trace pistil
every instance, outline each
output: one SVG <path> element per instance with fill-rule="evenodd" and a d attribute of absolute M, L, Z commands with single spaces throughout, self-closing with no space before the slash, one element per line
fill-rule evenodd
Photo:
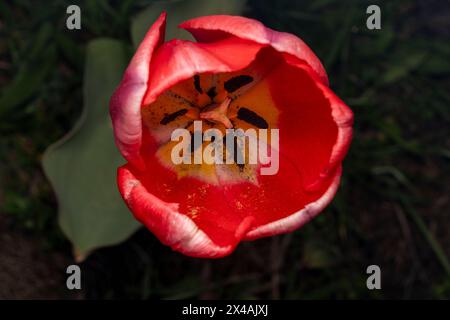
<path fill-rule="evenodd" d="M 224 125 L 226 129 L 233 128 L 233 126 L 227 115 L 227 111 L 229 106 L 231 102 L 231 98 L 226 98 L 222 103 L 218 104 L 212 104 L 204 108 L 204 109 L 205 110 L 200 113 L 200 119 L 208 120 L 216 123 L 220 123 Z"/>

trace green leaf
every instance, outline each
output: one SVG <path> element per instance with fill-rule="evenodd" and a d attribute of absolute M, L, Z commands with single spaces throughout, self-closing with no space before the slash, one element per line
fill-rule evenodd
<path fill-rule="evenodd" d="M 162 1 L 153 3 L 135 17 L 132 22 L 131 31 L 133 44 L 137 47 L 144 37 L 149 28 L 162 12 L 165 11 L 168 13 L 166 34 L 166 40 L 175 39 L 193 39 L 187 31 L 176 27 L 182 22 L 192 18 L 206 15 L 221 14 L 234 14 L 236 15 L 241 14 L 245 6 L 245 1 L 241 0 L 179 0 L 177 1 Z"/>
<path fill-rule="evenodd" d="M 111 123 L 108 111 L 109 99 L 120 80 L 129 58 L 128 49 L 122 42 L 108 39 L 98 39 L 89 43 L 86 50 L 86 61 L 84 77 L 84 107 L 83 114 L 73 130 L 60 140 L 48 148 L 43 157 L 43 166 L 46 173 L 53 186 L 59 202 L 59 221 L 62 229 L 73 244 L 76 251 L 83 257 L 92 250 L 99 247 L 116 244 L 122 241 L 132 234 L 139 226 L 126 207 L 119 194 L 116 182 L 116 170 L 124 161 L 121 157 L 114 143 Z"/>

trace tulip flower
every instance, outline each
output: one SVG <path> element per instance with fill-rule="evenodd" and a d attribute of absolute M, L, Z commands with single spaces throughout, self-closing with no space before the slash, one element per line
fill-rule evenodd
<path fill-rule="evenodd" d="M 176 39 L 165 42 L 164 36 L 166 16 L 164 12 L 152 26 L 139 46 L 110 102 L 110 109 L 116 144 L 127 163 L 118 169 L 118 186 L 123 199 L 136 218 L 150 230 L 162 243 L 183 254 L 195 257 L 215 258 L 229 255 L 242 240 L 250 240 L 290 232 L 299 228 L 322 211 L 335 195 L 340 181 L 343 160 L 351 141 L 353 117 L 351 110 L 330 90 L 327 75 L 319 59 L 302 40 L 291 34 L 275 31 L 254 20 L 242 17 L 221 15 L 200 17 L 185 22 L 180 25 L 194 36 L 196 42 Z M 181 142 L 173 139 L 176 129 L 183 129 L 202 140 L 194 140 L 182 149 L 183 157 L 193 160 L 196 152 L 222 139 L 206 138 L 209 128 L 223 134 L 223 151 L 227 150 L 230 139 L 227 129 L 255 130 L 259 148 L 266 149 L 268 157 L 254 157 L 258 163 L 249 163 L 248 147 L 237 144 L 230 154 L 235 160 L 240 153 L 245 162 L 229 161 L 218 163 L 209 161 L 173 162 L 173 151 Z M 272 164 L 268 162 L 279 161 L 271 174 L 265 174 L 261 169 Z M 228 153 L 224 152 L 224 160 L 228 159 Z"/>

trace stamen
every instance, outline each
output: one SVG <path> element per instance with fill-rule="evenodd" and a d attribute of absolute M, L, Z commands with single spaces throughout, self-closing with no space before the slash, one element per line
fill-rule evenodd
<path fill-rule="evenodd" d="M 177 99 L 181 104 L 185 104 L 191 107 L 195 107 L 195 104 L 184 97 L 183 97 L 176 93 L 170 90 L 168 90 L 163 93 L 163 94 L 170 97 Z"/>
<path fill-rule="evenodd" d="M 203 93 L 203 91 L 200 84 L 200 79 L 199 75 L 195 75 L 194 78 L 194 86 L 197 91 L 201 94 Z"/>
<path fill-rule="evenodd" d="M 216 87 L 212 87 L 207 91 L 207 94 L 210 98 L 212 101 L 217 94 L 216 89 Z"/>
<path fill-rule="evenodd" d="M 239 146 L 237 137 L 233 137 L 234 143 L 233 143 L 231 148 L 229 147 L 227 143 L 227 138 L 230 136 L 226 134 L 223 138 L 223 145 L 228 152 L 232 154 L 234 163 L 238 166 L 240 172 L 243 172 L 245 165 L 243 156 L 241 148 Z M 226 154 L 224 151 L 224 156 L 225 158 Z M 226 159 L 223 160 L 226 161 Z"/>
<path fill-rule="evenodd" d="M 166 114 L 160 122 L 160 124 L 165 125 L 175 120 L 179 117 L 182 116 L 188 112 L 188 110 L 186 109 L 182 109 L 170 114 Z"/>
<path fill-rule="evenodd" d="M 242 120 L 257 127 L 257 128 L 266 129 L 268 128 L 268 124 L 266 120 L 253 111 L 244 107 L 243 107 L 238 110 L 237 117 Z"/>
<path fill-rule="evenodd" d="M 248 75 L 240 75 L 227 80 L 224 84 L 224 88 L 230 93 L 231 93 L 248 84 L 252 82 L 253 81 L 253 77 Z"/>

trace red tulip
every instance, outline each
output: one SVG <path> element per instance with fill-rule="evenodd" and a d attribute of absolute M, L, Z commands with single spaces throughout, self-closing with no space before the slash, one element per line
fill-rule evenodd
<path fill-rule="evenodd" d="M 118 184 L 121 195 L 136 218 L 157 236 L 161 242 L 186 255 L 198 257 L 220 257 L 230 254 L 241 240 L 250 240 L 293 231 L 317 215 L 332 199 L 337 189 L 341 174 L 341 164 L 350 144 L 353 118 L 351 110 L 329 89 L 327 76 L 321 62 L 306 44 L 294 35 L 271 30 L 257 21 L 243 17 L 222 15 L 199 17 L 179 25 L 193 34 L 197 41 L 173 40 L 164 43 L 166 13 L 163 13 L 149 30 L 134 56 L 110 102 L 110 109 L 117 146 L 128 163 L 118 169 Z M 279 153 L 279 168 L 276 174 L 264 175 L 258 170 L 263 164 L 173 164 L 168 156 L 174 145 L 170 134 L 177 128 L 185 128 L 193 132 L 193 121 L 201 119 L 206 128 L 254 128 L 279 129 L 279 147 L 269 146 L 271 154 Z"/>

